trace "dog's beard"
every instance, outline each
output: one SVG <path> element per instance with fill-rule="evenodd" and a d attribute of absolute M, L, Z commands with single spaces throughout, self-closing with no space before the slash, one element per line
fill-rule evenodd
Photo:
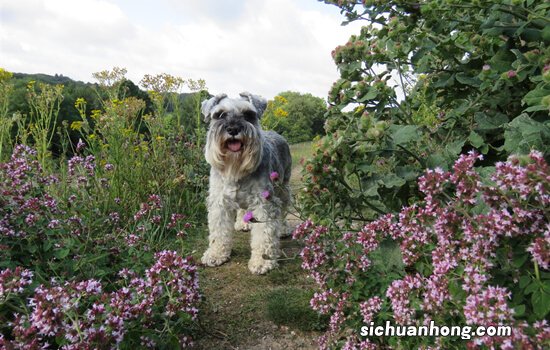
<path fill-rule="evenodd" d="M 235 181 L 240 179 L 252 173 L 259 165 L 262 155 L 262 139 L 261 131 L 257 128 L 250 125 L 246 125 L 243 131 L 237 137 L 233 137 L 226 133 L 222 123 L 216 125 L 212 125 L 208 133 L 205 154 L 206 159 L 209 164 L 220 172 L 224 178 Z"/>

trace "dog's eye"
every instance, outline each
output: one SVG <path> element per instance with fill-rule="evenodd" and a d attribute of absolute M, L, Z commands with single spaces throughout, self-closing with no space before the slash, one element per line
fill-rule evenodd
<path fill-rule="evenodd" d="M 215 120 L 217 120 L 222 119 L 226 117 L 226 112 L 224 111 L 218 111 L 220 112 L 215 113 L 212 118 Z"/>
<path fill-rule="evenodd" d="M 243 111 L 243 116 L 247 122 L 253 123 L 255 121 L 256 117 L 256 113 L 253 111 L 245 111 L 244 113 Z"/>

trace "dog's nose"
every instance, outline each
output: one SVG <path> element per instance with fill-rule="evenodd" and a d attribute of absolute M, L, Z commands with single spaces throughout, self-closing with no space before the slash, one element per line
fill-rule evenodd
<path fill-rule="evenodd" d="M 230 125 L 226 127 L 226 131 L 232 136 L 234 136 L 238 134 L 241 130 L 241 127 L 237 125 Z"/>

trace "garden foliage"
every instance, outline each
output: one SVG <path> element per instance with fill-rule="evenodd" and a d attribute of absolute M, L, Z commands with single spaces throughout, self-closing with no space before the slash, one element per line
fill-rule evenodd
<path fill-rule="evenodd" d="M 550 326 L 547 321 L 550 305 L 550 169 L 540 152 L 531 152 L 529 156 L 513 157 L 506 162 L 498 162 L 489 182 L 483 182 L 473 164 L 483 157 L 472 152 L 460 156 L 450 172 L 439 168 L 428 170 L 418 179 L 418 185 L 424 197 L 422 201 L 403 208 L 398 214 L 387 214 L 365 225 L 357 232 L 335 230 L 308 220 L 299 226 L 293 238 L 305 240 L 306 245 L 301 254 L 303 260 L 302 267 L 310 272 L 320 289 L 311 300 L 311 306 L 320 313 L 330 315 L 329 329 L 320 339 L 321 348 L 370 349 L 391 346 L 395 348 L 438 348 L 447 349 L 473 347 L 512 349 L 542 349 L 550 346 Z M 512 327 L 512 337 L 480 337 L 467 340 L 460 337 L 358 337 L 362 325 L 385 325 L 386 320 L 398 325 L 428 325 L 432 321 L 441 326 L 487 326 L 503 325 Z M 400 261 L 391 260 L 387 254 L 389 241 L 399 246 Z"/>
<path fill-rule="evenodd" d="M 152 114 L 144 114 L 145 102 L 133 96 L 126 97 L 125 69 L 98 73 L 102 108 L 88 112 L 86 99 L 78 98 L 74 106 L 82 118 L 54 130 L 58 99 L 52 99 L 49 91 L 61 92 L 62 88 L 43 85 L 38 89 L 31 88 L 29 98 L 36 121 L 30 125 L 18 124 L 18 136 L 7 143 L 14 150 L 9 160 L 0 164 L 0 348 L 38 349 L 47 345 L 71 349 L 94 348 L 184 347 L 191 344 L 191 326 L 197 316 L 199 300 L 198 277 L 194 261 L 185 257 L 191 250 L 186 238 L 196 232 L 205 213 L 205 187 L 207 168 L 193 128 L 185 130 L 159 100 L 171 98 L 170 91 L 150 91 L 155 104 Z M 59 157 L 52 156 L 52 134 L 55 130 L 64 150 Z M 70 142 L 69 129 L 81 136 L 77 143 Z M 198 108 L 184 117 L 195 119 L 199 112 Z M 151 83 L 167 76 L 149 77 Z"/>
<path fill-rule="evenodd" d="M 546 320 L 550 309 L 550 240 L 548 203 L 549 175 L 547 162 L 550 152 L 550 5 L 542 1 L 351 1 L 324 1 L 338 6 L 349 21 L 366 21 L 360 33 L 332 52 L 341 76 L 330 91 L 326 125 L 327 135 L 317 142 L 313 158 L 304 164 L 304 189 L 298 196 L 303 215 L 312 218 L 296 229 L 293 237 L 304 240 L 303 265 L 320 287 L 310 303 L 315 310 L 330 316 L 329 330 L 320 338 L 322 348 L 461 348 L 481 346 L 488 348 L 546 348 L 550 343 L 550 329 Z M 424 325 L 433 320 L 438 325 L 469 326 L 512 325 L 513 336 L 497 338 L 393 337 L 361 338 L 358 331 L 362 325 L 384 325 L 387 320 L 396 325 Z"/>
<path fill-rule="evenodd" d="M 371 220 L 380 214 L 396 211 L 418 198 L 416 179 L 424 169 L 439 166 L 448 170 L 460 153 L 473 149 L 483 154 L 485 161 L 481 166 L 504 160 L 511 154 L 526 154 L 532 149 L 539 149 L 547 157 L 550 151 L 550 5 L 544 1 L 460 1 L 452 0 L 413 2 L 406 1 L 325 1 L 338 6 L 350 21 L 363 20 L 365 24 L 360 33 L 351 37 L 348 43 L 335 49 L 332 55 L 342 77 L 330 89 L 326 128 L 327 136 L 318 142 L 313 159 L 306 164 L 306 187 L 300 198 L 305 215 L 349 225 L 353 220 Z"/>

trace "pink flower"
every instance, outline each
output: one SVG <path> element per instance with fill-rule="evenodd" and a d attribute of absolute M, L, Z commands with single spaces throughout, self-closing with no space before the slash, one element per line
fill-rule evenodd
<path fill-rule="evenodd" d="M 269 200 L 271 196 L 271 194 L 269 190 L 266 190 L 261 193 L 261 197 L 266 200 Z"/>
<path fill-rule="evenodd" d="M 247 211 L 243 217 L 243 221 L 246 223 L 248 223 L 255 219 L 254 218 L 253 213 L 250 211 L 248 211 L 248 213 Z"/>
<path fill-rule="evenodd" d="M 507 73 L 508 78 L 513 78 L 517 76 L 517 75 L 516 71 L 512 70 L 509 70 Z"/>
<path fill-rule="evenodd" d="M 279 178 L 279 173 L 275 171 L 274 171 L 270 173 L 270 180 L 273 181 L 277 181 Z"/>

